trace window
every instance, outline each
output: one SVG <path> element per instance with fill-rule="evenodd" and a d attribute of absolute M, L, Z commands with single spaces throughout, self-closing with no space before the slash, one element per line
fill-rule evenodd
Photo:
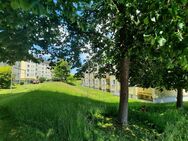
<path fill-rule="evenodd" d="M 103 82 L 104 85 L 106 83 L 104 79 Z"/>
<path fill-rule="evenodd" d="M 113 80 L 112 83 L 112 85 L 115 85 L 115 80 Z"/>

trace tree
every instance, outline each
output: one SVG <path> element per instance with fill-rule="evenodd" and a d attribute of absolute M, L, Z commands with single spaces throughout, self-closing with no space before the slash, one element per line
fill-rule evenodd
<path fill-rule="evenodd" d="M 5 67 L 0 67 L 0 89 L 5 88 L 3 89 L 7 88 L 5 89 L 10 88 L 11 84 L 11 67 L 9 66 L 3 66 Z"/>
<path fill-rule="evenodd" d="M 32 0 L 33 3 L 29 4 L 25 1 L 21 0 L 15 1 L 17 0 L 8 1 L 10 0 L 4 1 L 0 1 L 0 55 L 0 61 L 6 62 L 12 64 L 16 61 L 25 60 L 30 60 L 37 61 L 35 57 L 32 56 L 39 54 L 40 54 L 46 50 L 48 49 L 48 47 L 58 43 L 57 35 L 59 32 L 58 26 L 57 26 L 59 22 L 56 17 L 56 15 L 49 12 L 48 15 L 44 6 L 40 5 L 40 7 L 37 8 L 38 4 L 33 2 Z M 29 7 L 31 11 L 25 11 L 25 7 Z M 48 9 L 50 9 L 50 1 L 48 4 Z M 22 10 L 20 6 L 20 5 L 24 5 Z M 40 13 L 39 14 L 38 9 L 39 8 L 40 9 Z M 41 14 L 42 11 L 44 13 L 44 10 L 45 14 Z"/>
<path fill-rule="evenodd" d="M 58 62 L 57 63 L 53 69 L 54 77 L 59 80 L 64 81 L 66 82 L 68 77 L 70 76 L 70 67 L 67 61 L 62 60 Z"/>
<path fill-rule="evenodd" d="M 159 1 L 151 0 L 145 1 L 129 0 L 125 1 L 119 0 L 104 0 L 100 1 L 78 0 L 74 0 L 68 1 L 58 0 L 52 10 L 53 15 L 58 15 L 58 19 L 67 24 L 65 28 L 68 33 L 63 43 L 59 48 L 54 48 L 54 56 L 63 57 L 70 60 L 73 64 L 78 65 L 76 60 L 79 56 L 81 51 L 93 50 L 95 58 L 98 62 L 100 69 L 105 68 L 106 71 L 112 71 L 116 75 L 120 82 L 121 86 L 119 109 L 119 122 L 123 125 L 128 123 L 128 82 L 130 77 L 129 74 L 130 67 L 134 61 L 140 59 L 140 52 L 144 53 L 143 59 L 147 58 L 149 53 L 152 57 L 152 51 L 160 52 L 158 58 L 172 61 L 173 56 L 178 57 L 175 55 L 170 56 L 165 55 L 166 53 L 175 54 L 176 51 L 173 45 L 174 41 L 174 36 L 177 31 L 177 25 L 181 23 L 188 25 L 184 21 L 186 14 L 187 1 L 164 1 L 166 0 Z M 179 63 L 183 67 L 182 59 L 179 59 Z M 179 34 L 179 31 L 177 36 L 187 36 L 184 34 Z M 86 44 L 90 44 L 90 48 L 87 48 Z M 60 23 L 60 27 L 64 26 L 64 24 Z M 180 52 L 180 57 L 184 58 L 181 53 Z M 46 4 L 40 1 L 39 1 L 38 3 Z M 180 29 L 182 32 L 184 29 Z"/>
<path fill-rule="evenodd" d="M 156 48 L 151 50 L 149 54 L 142 54 L 141 56 L 146 55 L 145 59 L 143 58 L 139 58 L 135 59 L 134 64 L 130 72 L 131 77 L 130 81 L 132 85 L 139 85 L 143 87 L 158 87 L 168 89 L 172 89 L 177 90 L 177 102 L 176 104 L 177 108 L 181 108 L 183 105 L 183 89 L 187 89 L 188 80 L 187 57 L 185 54 L 187 54 L 188 40 L 188 29 L 186 25 L 188 24 L 187 11 L 187 1 L 176 1 L 172 2 L 168 2 L 168 7 L 160 10 L 158 14 L 163 13 L 163 16 L 159 17 L 161 24 L 156 24 L 156 27 L 158 27 L 159 36 L 154 37 L 158 40 L 154 39 L 152 34 L 145 36 L 145 40 L 151 42 L 151 45 L 155 45 L 156 40 L 159 44 Z M 140 69 L 136 69 L 138 66 Z"/>
<path fill-rule="evenodd" d="M 169 69 L 164 72 L 162 76 L 163 78 L 163 82 L 165 82 L 161 85 L 168 89 L 175 89 L 177 92 L 177 98 L 176 107 L 178 108 L 182 108 L 183 106 L 183 89 L 187 89 L 188 87 L 188 71 L 186 70 L 182 70 L 181 67 L 177 67 L 179 66 L 172 68 L 174 69 Z"/>
<path fill-rule="evenodd" d="M 134 60 L 138 61 L 141 57 L 144 61 L 149 56 L 156 57 L 152 52 L 159 52 L 157 58 L 161 58 L 167 62 L 169 61 L 172 62 L 174 56 L 177 58 L 175 46 L 171 46 L 178 40 L 174 40 L 174 35 L 177 34 L 177 28 L 178 24 L 182 23 L 186 25 L 185 21 L 186 17 L 186 2 L 157 1 L 152 0 L 146 1 L 104 1 L 97 2 L 99 1 L 94 2 L 86 7 L 80 18 L 81 29 L 84 30 L 90 42 L 91 48 L 96 54 L 94 59 L 98 61 L 99 67 L 103 68 L 107 68 L 105 70 L 114 72 L 119 80 L 121 85 L 120 97 L 119 112 L 119 122 L 122 124 L 128 124 L 128 82 L 130 77 L 129 74 L 129 70 L 130 66 L 134 66 Z M 185 29 L 179 29 L 179 35 L 180 31 L 185 31 Z M 166 54 L 166 53 L 175 54 L 172 56 Z M 184 66 L 182 62 L 178 61 L 182 66 Z M 185 34 L 181 34 L 181 36 L 186 36 Z M 182 56 L 181 52 L 179 55 Z"/>
<path fill-rule="evenodd" d="M 131 78 L 130 79 L 130 84 L 134 86 L 135 85 L 147 88 L 150 87 L 154 88 L 157 87 L 162 89 L 164 88 L 168 90 L 176 90 L 177 92 L 177 98 L 176 107 L 178 108 L 182 108 L 183 106 L 183 89 L 187 90 L 188 88 L 188 70 L 182 69 L 179 64 L 179 66 L 173 66 L 173 68 L 168 68 L 165 63 L 158 60 L 152 60 L 152 58 L 148 59 L 150 60 L 140 60 L 140 62 L 136 62 L 136 65 L 133 66 L 130 71 Z M 139 70 L 136 70 L 136 67 L 139 67 Z"/>

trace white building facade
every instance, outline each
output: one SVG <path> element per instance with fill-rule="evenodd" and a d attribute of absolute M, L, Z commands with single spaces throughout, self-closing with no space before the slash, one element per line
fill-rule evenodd
<path fill-rule="evenodd" d="M 42 77 L 46 78 L 47 79 L 52 79 L 52 76 L 51 67 L 50 67 L 48 62 L 35 63 L 31 61 L 19 61 L 21 62 L 16 62 L 15 65 L 12 66 L 12 73 L 14 81 L 17 82 L 25 81 L 36 80 Z M 0 63 L 0 66 L 6 66 L 8 65 L 4 63 Z"/>

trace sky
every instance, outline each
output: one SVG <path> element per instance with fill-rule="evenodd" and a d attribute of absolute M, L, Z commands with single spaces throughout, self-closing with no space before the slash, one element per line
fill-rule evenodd
<path fill-rule="evenodd" d="M 83 54 L 80 54 L 81 63 L 84 64 L 84 60 L 86 59 L 87 54 L 85 53 L 81 53 Z M 73 68 L 75 69 L 71 69 L 71 74 L 75 74 L 77 71 L 76 72 L 77 68 Z"/>
<path fill-rule="evenodd" d="M 84 61 L 88 55 L 87 53 L 81 53 L 80 55 L 81 63 L 84 64 Z M 50 54 L 45 54 L 41 55 L 44 60 L 48 60 L 50 58 Z M 73 68 L 75 69 L 71 69 L 71 74 L 73 74 L 77 73 L 77 69 L 79 68 Z M 36 45 L 32 46 L 37 49 L 42 51 L 42 48 L 40 46 Z M 88 45 L 88 47 L 89 47 L 89 46 Z"/>

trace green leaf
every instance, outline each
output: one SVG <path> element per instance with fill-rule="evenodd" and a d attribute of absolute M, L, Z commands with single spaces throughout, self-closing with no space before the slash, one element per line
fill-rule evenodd
<path fill-rule="evenodd" d="M 151 40 L 151 45 L 154 45 L 155 43 L 155 39 L 153 37 Z"/>
<path fill-rule="evenodd" d="M 165 42 L 166 44 L 166 39 L 162 37 L 163 38 L 159 38 L 158 42 L 160 46 L 164 46 Z"/>
<path fill-rule="evenodd" d="M 15 9 L 19 8 L 19 4 L 17 0 L 12 0 L 11 2 L 11 6 L 14 10 Z"/>
<path fill-rule="evenodd" d="M 144 24 L 148 25 L 149 24 L 149 20 L 147 16 L 144 20 Z"/>
<path fill-rule="evenodd" d="M 181 3 L 184 5 L 186 5 L 188 2 L 187 0 L 181 0 Z"/>

